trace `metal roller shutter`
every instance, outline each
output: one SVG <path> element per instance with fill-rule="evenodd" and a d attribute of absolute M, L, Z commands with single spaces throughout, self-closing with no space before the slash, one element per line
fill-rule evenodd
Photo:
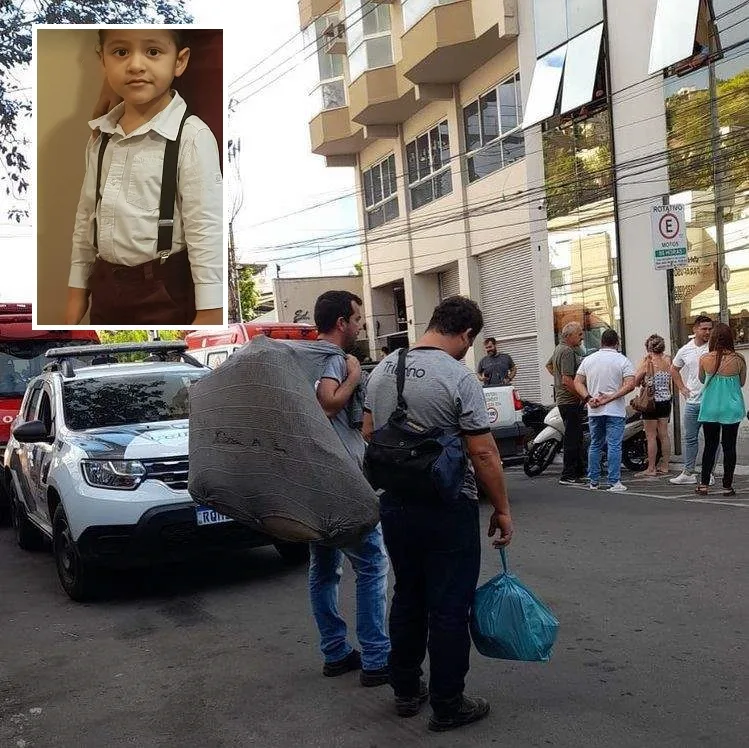
<path fill-rule="evenodd" d="M 523 399 L 541 401 L 540 375 L 535 324 L 535 306 L 531 276 L 531 251 L 529 245 L 492 251 L 479 256 L 478 261 L 480 277 L 481 301 L 485 324 L 483 335 L 496 337 L 500 351 L 509 353 L 518 369 L 514 384 Z"/>
<path fill-rule="evenodd" d="M 438 273 L 440 300 L 441 300 L 460 293 L 459 270 L 456 262 L 455 266 L 446 271 Z"/>

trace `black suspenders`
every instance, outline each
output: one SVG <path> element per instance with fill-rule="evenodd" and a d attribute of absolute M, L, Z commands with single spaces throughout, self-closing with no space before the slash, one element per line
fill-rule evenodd
<path fill-rule="evenodd" d="M 164 155 L 161 188 L 157 241 L 157 250 L 163 264 L 172 250 L 173 234 L 173 218 L 177 187 L 177 165 L 182 131 L 186 120 L 191 114 L 190 110 L 186 109 L 180 124 L 176 140 L 166 140 Z M 101 179 L 103 159 L 110 135 L 106 133 L 101 133 L 101 141 L 98 156 L 97 167 L 96 198 L 94 214 L 94 228 L 93 247 L 98 250 L 98 225 L 96 214 L 101 197 Z"/>

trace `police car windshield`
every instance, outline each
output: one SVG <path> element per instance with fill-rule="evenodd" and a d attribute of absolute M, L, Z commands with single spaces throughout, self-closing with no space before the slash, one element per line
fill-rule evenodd
<path fill-rule="evenodd" d="M 40 374 L 44 366 L 51 362 L 44 355 L 47 350 L 71 345 L 76 346 L 81 345 L 81 340 L 66 340 L 60 341 L 45 339 L 43 340 L 23 340 L 0 343 L 0 397 L 23 397 L 28 382 Z"/>
<path fill-rule="evenodd" d="M 63 386 L 64 414 L 66 425 L 73 430 L 81 430 L 184 419 L 188 419 L 188 394 L 190 386 L 205 374 L 207 370 L 183 371 L 121 375 L 87 379 L 83 378 L 66 381 Z"/>

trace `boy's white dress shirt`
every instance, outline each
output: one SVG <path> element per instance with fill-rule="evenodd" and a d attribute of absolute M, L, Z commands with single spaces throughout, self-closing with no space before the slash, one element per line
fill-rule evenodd
<path fill-rule="evenodd" d="M 174 92 L 173 99 L 165 109 L 129 135 L 125 134 L 118 122 L 123 113 L 124 103 L 117 106 L 109 114 L 88 123 L 91 127 L 110 134 L 102 165 L 101 198 L 97 211 L 98 231 L 98 251 L 104 261 L 117 264 L 133 266 L 158 258 L 156 241 L 165 141 L 176 139 L 186 105 L 178 93 Z M 224 307 L 223 276 L 223 191 L 218 149 L 214 135 L 204 122 L 192 115 L 185 123 L 179 147 L 177 193 L 174 221 L 172 254 L 187 248 L 195 288 L 196 310 Z M 86 151 L 86 171 L 75 221 L 69 287 L 86 288 L 97 253 L 93 245 L 93 231 L 98 153 L 101 139 L 89 140 Z"/>

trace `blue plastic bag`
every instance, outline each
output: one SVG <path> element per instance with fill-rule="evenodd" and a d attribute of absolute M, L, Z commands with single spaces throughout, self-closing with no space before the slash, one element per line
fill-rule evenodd
<path fill-rule="evenodd" d="M 500 550 L 503 572 L 476 590 L 471 617 L 471 635 L 477 650 L 483 655 L 491 658 L 526 661 L 549 661 L 552 648 L 557 635 L 559 623 L 549 608 L 513 575 L 509 573 L 505 549 Z"/>

